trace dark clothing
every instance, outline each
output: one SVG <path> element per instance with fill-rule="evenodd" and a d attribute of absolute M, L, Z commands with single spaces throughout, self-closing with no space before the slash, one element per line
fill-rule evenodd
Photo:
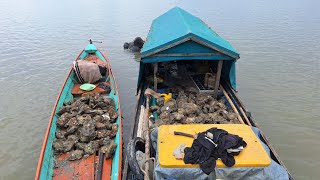
<path fill-rule="evenodd" d="M 107 67 L 106 66 L 98 65 L 101 76 L 106 76 L 107 74 Z"/>
<path fill-rule="evenodd" d="M 200 168 L 201 168 L 203 172 L 209 175 L 214 169 L 216 165 L 216 161 L 219 157 L 225 165 L 231 168 L 235 163 L 234 155 L 237 155 L 241 152 L 232 153 L 228 153 L 226 149 L 235 149 L 241 146 L 246 147 L 246 142 L 242 138 L 237 135 L 230 134 L 224 130 L 215 128 L 211 128 L 205 132 L 199 133 L 197 137 L 193 142 L 192 147 L 186 147 L 184 151 L 185 154 L 184 159 L 185 164 L 200 164 Z M 211 135 L 207 134 L 211 132 Z"/>

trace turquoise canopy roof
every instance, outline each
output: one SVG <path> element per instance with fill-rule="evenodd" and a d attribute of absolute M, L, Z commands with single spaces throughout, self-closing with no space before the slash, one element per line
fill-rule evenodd
<path fill-rule="evenodd" d="M 175 7 L 157 18 L 153 21 L 146 41 L 141 51 L 140 71 L 138 81 L 138 87 L 142 80 L 144 71 L 147 63 L 152 63 L 173 61 L 186 60 L 201 60 L 216 61 L 223 60 L 224 62 L 222 68 L 222 77 L 228 81 L 235 90 L 236 88 L 236 72 L 235 63 L 240 57 L 236 50 L 232 46 L 230 43 L 222 38 L 201 20 L 193 15 L 178 7 Z"/>
<path fill-rule="evenodd" d="M 204 51 L 206 54 L 199 54 L 199 56 L 211 56 L 207 53 L 212 53 L 216 52 L 215 56 L 216 55 L 222 55 L 221 59 L 216 57 L 211 60 L 217 60 L 238 59 L 239 55 L 229 42 L 222 38 L 203 22 L 203 21 L 180 8 L 176 7 L 170 10 L 164 14 L 160 16 L 154 20 L 151 27 L 146 41 L 141 51 L 142 61 L 152 63 L 152 59 L 151 61 L 145 59 L 151 56 L 159 54 L 159 53 L 171 48 L 186 43 L 184 42 L 192 41 L 212 50 L 211 52 Z M 170 58 L 164 58 L 169 62 Z M 224 56 L 228 56 L 230 58 L 225 58 Z M 155 60 L 155 62 L 159 62 L 159 60 Z M 207 57 L 208 61 L 211 59 Z M 191 53 L 197 53 L 196 51 Z M 203 51 L 199 53 L 204 53 Z M 184 52 L 187 53 L 191 52 Z"/>

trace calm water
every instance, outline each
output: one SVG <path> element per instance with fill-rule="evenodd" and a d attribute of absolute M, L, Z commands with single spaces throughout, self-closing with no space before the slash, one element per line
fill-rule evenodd
<path fill-rule="evenodd" d="M 136 97 L 134 96 L 138 69 L 138 65 L 134 60 L 134 55 L 122 50 L 123 43 L 137 36 L 146 37 L 152 20 L 169 9 L 177 5 L 200 17 L 223 37 L 231 42 L 241 55 L 238 65 L 238 88 L 240 96 L 274 146 L 291 173 L 298 179 L 319 179 L 320 159 L 318 153 L 320 149 L 320 97 L 319 93 L 320 63 L 320 14 L 318 8 L 320 4 L 318 0 L 308 1 L 245 1 L 241 2 L 234 0 L 226 2 L 209 0 L 195 1 L 188 0 L 152 1 L 148 0 L 126 1 L 48 0 L 1 0 L 0 5 L 0 85 L 0 179 L 33 179 L 43 139 L 55 100 L 72 62 L 90 38 L 103 41 L 98 47 L 109 56 L 120 90 L 124 122 L 124 138 L 128 137 L 132 123 Z"/>

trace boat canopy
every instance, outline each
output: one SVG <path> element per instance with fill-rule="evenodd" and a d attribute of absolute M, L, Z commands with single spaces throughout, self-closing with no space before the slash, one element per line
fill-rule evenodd
<path fill-rule="evenodd" d="M 153 63 L 184 60 L 212 60 L 216 61 L 223 60 L 222 75 L 226 75 L 230 77 L 223 77 L 229 79 L 230 83 L 234 89 L 236 88 L 235 73 L 235 61 L 241 57 L 239 55 L 230 43 L 222 38 L 201 20 L 193 15 L 178 7 L 175 7 L 157 18 L 153 21 L 146 41 L 141 51 L 140 72 L 139 77 L 139 81 L 141 81 L 141 76 L 144 70 L 145 63 Z"/>

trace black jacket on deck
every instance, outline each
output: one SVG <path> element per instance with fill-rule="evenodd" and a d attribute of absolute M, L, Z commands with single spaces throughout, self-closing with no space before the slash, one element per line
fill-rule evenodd
<path fill-rule="evenodd" d="M 237 155 L 241 152 L 233 153 L 228 153 L 226 149 L 235 149 L 241 146 L 246 147 L 246 142 L 242 138 L 237 135 L 230 134 L 225 130 L 214 128 L 212 128 L 204 132 L 198 134 L 197 139 L 194 140 L 192 146 L 184 149 L 185 156 L 184 157 L 184 162 L 187 164 L 200 164 L 200 168 L 201 168 L 203 172 L 209 175 L 214 169 L 216 165 L 216 161 L 219 157 L 225 165 L 231 168 L 235 163 L 234 155 Z M 213 138 L 207 137 L 207 132 L 210 132 L 213 136 Z"/>

